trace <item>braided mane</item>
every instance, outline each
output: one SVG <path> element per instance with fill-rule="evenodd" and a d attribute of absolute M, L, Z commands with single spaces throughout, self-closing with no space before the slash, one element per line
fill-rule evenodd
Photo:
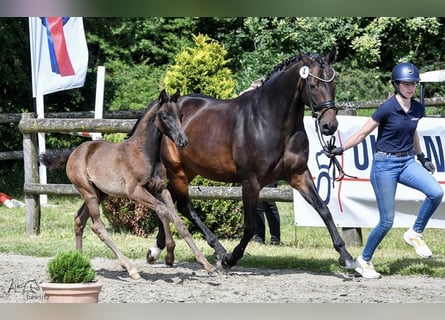
<path fill-rule="evenodd" d="M 260 87 L 274 75 L 281 72 L 285 70 L 292 65 L 301 61 L 301 54 L 296 55 L 288 58 L 278 64 L 265 76 L 255 80 L 250 87 L 240 93 L 241 94 L 247 91 L 249 91 Z M 323 69 L 325 64 L 322 56 L 317 53 L 307 53 L 307 57 L 311 59 L 315 59 L 321 66 Z"/>

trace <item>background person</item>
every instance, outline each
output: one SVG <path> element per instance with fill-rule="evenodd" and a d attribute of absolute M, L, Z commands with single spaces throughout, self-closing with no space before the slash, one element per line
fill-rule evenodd
<path fill-rule="evenodd" d="M 265 244 L 265 216 L 269 226 L 269 230 L 271 238 L 270 241 L 270 245 L 280 245 L 280 218 L 278 209 L 274 201 L 259 201 L 257 207 L 257 211 L 255 229 L 254 241 L 260 243 Z M 278 183 L 274 182 L 265 187 L 277 187 Z"/>

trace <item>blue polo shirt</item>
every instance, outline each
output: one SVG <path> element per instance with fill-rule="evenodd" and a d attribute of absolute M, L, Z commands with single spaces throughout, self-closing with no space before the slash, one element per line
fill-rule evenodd
<path fill-rule="evenodd" d="M 372 118 L 379 123 L 378 130 L 378 134 L 376 144 L 376 150 L 392 153 L 395 152 L 405 152 L 413 150 L 414 133 L 417 127 L 418 122 L 425 114 L 425 108 L 419 101 L 412 99 L 412 104 L 408 113 L 405 113 L 395 96 L 393 96 L 380 105 L 380 107 L 373 113 Z"/>

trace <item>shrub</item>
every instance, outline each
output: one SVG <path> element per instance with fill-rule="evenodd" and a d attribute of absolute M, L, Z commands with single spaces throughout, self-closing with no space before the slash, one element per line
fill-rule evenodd
<path fill-rule="evenodd" d="M 102 202 L 102 210 L 114 231 L 119 232 L 127 232 L 137 236 L 146 237 L 157 230 L 158 220 L 157 216 L 153 211 L 142 205 L 126 198 L 119 198 L 109 197 Z M 223 239 L 236 238 L 241 235 L 243 228 L 243 210 L 241 201 L 221 200 L 192 200 L 193 205 L 200 218 L 213 233 L 218 237 Z M 208 180 L 199 177 L 193 181 L 198 185 L 212 186 L 228 186 L 228 184 L 221 183 Z M 202 237 L 201 233 L 190 221 L 183 219 L 184 222 L 190 233 L 196 238 Z M 179 236 L 176 230 L 171 225 L 173 234 Z"/>
<path fill-rule="evenodd" d="M 154 231 L 158 224 L 158 219 L 155 213 L 151 210 L 143 205 L 125 198 L 107 197 L 102 203 L 103 213 L 110 223 L 114 231 L 121 232 L 127 232 L 134 235 L 145 237 Z"/>
<path fill-rule="evenodd" d="M 221 99 L 233 97 L 233 91 L 235 87 L 232 71 L 226 66 L 230 60 L 225 58 L 227 54 L 226 49 L 216 41 L 205 35 L 200 34 L 193 36 L 194 46 L 186 48 L 177 55 L 175 59 L 175 64 L 169 67 L 163 80 L 166 89 L 170 91 L 174 91 L 179 88 L 182 94 L 196 93 L 200 93 Z"/>
<path fill-rule="evenodd" d="M 47 269 L 51 281 L 57 283 L 84 283 L 91 282 L 95 278 L 96 274 L 94 270 L 92 269 L 90 259 L 79 251 L 77 250 L 70 250 L 68 251 L 60 252 L 57 256 L 48 262 Z"/>
<path fill-rule="evenodd" d="M 242 201 L 228 200 L 192 200 L 193 205 L 200 218 L 205 224 L 218 238 L 224 239 L 231 239 L 240 237 L 243 231 L 243 210 Z M 199 176 L 193 180 L 192 185 L 203 186 L 224 186 L 229 187 L 234 185 L 232 184 L 219 182 L 208 180 Z M 192 234 L 196 237 L 198 230 L 188 222 L 186 224 Z"/>

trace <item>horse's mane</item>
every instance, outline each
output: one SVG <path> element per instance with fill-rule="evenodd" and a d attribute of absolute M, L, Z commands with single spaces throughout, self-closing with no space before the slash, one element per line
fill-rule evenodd
<path fill-rule="evenodd" d="M 286 69 L 290 66 L 300 61 L 301 60 L 301 56 L 299 54 L 288 58 L 284 60 L 278 64 L 265 76 L 265 81 L 264 79 L 263 83 L 265 82 L 273 76 L 274 74 L 279 73 Z"/>
<path fill-rule="evenodd" d="M 269 80 L 272 76 L 285 70 L 296 63 L 301 62 L 301 55 L 297 54 L 284 60 L 276 65 L 267 75 L 256 80 L 252 84 L 249 88 L 241 92 L 240 94 L 260 87 Z M 307 55 L 310 59 L 314 59 L 323 67 L 325 63 L 322 56 L 317 53 L 308 53 Z"/>
<path fill-rule="evenodd" d="M 137 121 L 130 132 L 127 135 L 125 139 L 127 139 L 131 137 L 134 133 L 136 130 L 142 119 L 144 119 L 148 112 L 152 111 L 154 109 L 153 107 L 157 104 L 158 100 L 155 100 L 148 104 L 147 108 L 146 109 L 142 115 Z"/>

